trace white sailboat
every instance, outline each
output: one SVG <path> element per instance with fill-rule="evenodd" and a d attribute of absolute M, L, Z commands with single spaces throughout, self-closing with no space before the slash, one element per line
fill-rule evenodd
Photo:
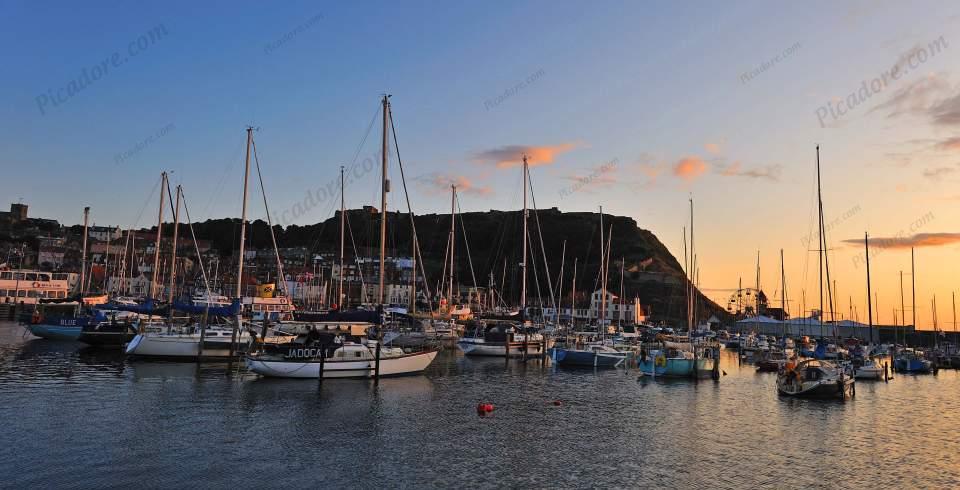
<path fill-rule="evenodd" d="M 245 347 L 252 337 L 242 326 L 239 306 L 236 310 L 236 325 L 232 328 L 224 326 L 210 326 L 203 324 L 186 326 L 161 332 L 149 332 L 141 330 L 137 336 L 127 345 L 126 354 L 133 356 L 151 358 L 195 359 L 202 358 L 232 358 L 237 346 Z M 250 154 L 253 127 L 247 129 L 247 145 L 241 225 L 237 289 L 237 299 L 242 295 L 242 275 L 245 240 L 247 197 L 250 163 Z M 163 219 L 164 194 L 161 190 L 161 196 L 155 259 L 155 264 L 159 262 L 160 235 Z M 208 290 L 204 299 L 209 309 L 230 310 L 235 308 L 215 307 L 209 306 L 213 297 Z M 150 290 L 150 296 L 153 297 L 158 271 L 155 265 Z M 167 186 L 167 176 L 164 172 L 162 188 Z M 175 216 L 179 214 L 179 191 L 178 204 Z"/>
<path fill-rule="evenodd" d="M 351 325 L 351 332 L 324 335 L 315 329 L 303 335 L 299 335 L 294 341 L 282 344 L 265 344 L 257 351 L 246 354 L 246 365 L 249 370 L 262 376 L 292 378 L 377 378 L 387 376 L 419 373 L 426 369 L 435 358 L 439 350 L 429 347 L 418 350 L 383 346 L 379 332 L 376 340 L 365 338 L 369 326 Z M 387 202 L 388 183 L 387 179 L 388 131 L 391 115 L 388 95 L 384 95 L 382 101 L 383 124 L 382 155 L 379 303 L 381 310 L 384 306 Z"/>

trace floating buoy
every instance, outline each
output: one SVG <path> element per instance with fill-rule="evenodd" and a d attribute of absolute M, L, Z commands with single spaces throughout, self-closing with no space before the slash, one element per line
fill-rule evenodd
<path fill-rule="evenodd" d="M 489 412 L 493 412 L 495 408 L 493 404 L 488 404 L 490 403 L 486 404 L 485 405 L 485 411 L 489 413 Z"/>
<path fill-rule="evenodd" d="M 478 414 L 483 415 L 494 411 L 494 405 L 487 403 L 479 403 L 476 408 Z"/>
<path fill-rule="evenodd" d="M 554 406 L 562 406 L 562 401 L 560 400 L 555 400 L 552 402 Z"/>

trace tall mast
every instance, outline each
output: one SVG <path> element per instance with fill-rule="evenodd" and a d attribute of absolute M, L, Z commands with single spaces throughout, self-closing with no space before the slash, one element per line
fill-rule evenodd
<path fill-rule="evenodd" d="M 173 243 L 171 249 L 171 262 L 168 297 L 168 304 L 172 305 L 174 297 L 175 280 L 176 272 L 177 247 L 179 220 L 179 216 L 181 192 L 181 187 L 179 184 L 176 189 L 173 236 Z M 171 309 L 171 317 L 172 315 L 172 307 Z M 169 186 L 167 190 L 169 193 Z"/>
<path fill-rule="evenodd" d="M 578 257 L 575 258 L 573 277 L 571 285 L 571 327 L 573 327 L 575 322 L 576 314 L 576 282 L 578 261 Z"/>
<path fill-rule="evenodd" d="M 623 312 L 623 306 L 624 284 L 624 264 L 625 260 L 624 257 L 621 257 L 620 284 L 620 296 L 618 300 L 618 330 L 622 330 Z"/>
<path fill-rule="evenodd" d="M 694 283 L 696 274 L 695 269 L 696 267 L 694 258 L 695 256 L 694 231 L 694 210 L 692 196 L 689 200 L 690 214 L 690 248 L 688 274 L 688 286 L 689 290 L 688 299 L 688 335 L 692 334 L 696 321 L 695 293 L 696 289 Z"/>
<path fill-rule="evenodd" d="M 88 223 L 90 207 L 84 207 L 84 215 L 82 243 L 81 269 L 80 274 L 80 289 L 81 295 L 86 294 L 86 284 L 85 280 L 86 276 L 86 260 L 87 256 L 88 230 Z"/>
<path fill-rule="evenodd" d="M 247 136 L 244 179 L 243 184 L 243 192 L 239 247 L 239 251 L 236 289 L 235 290 L 235 299 L 242 303 L 243 283 L 242 278 L 244 262 L 245 246 L 245 238 L 247 215 L 248 186 L 250 167 L 250 153 L 252 141 L 252 135 L 253 127 L 247 127 Z M 238 332 L 242 326 L 242 306 L 236 315 L 236 323 L 233 329 L 231 338 L 230 359 L 232 360 L 236 345 Z"/>
<path fill-rule="evenodd" d="M 916 317 L 915 289 L 915 270 L 914 249 L 915 248 L 911 247 L 911 276 L 912 298 L 911 302 L 912 324 L 915 333 L 917 328 Z M 905 338 L 905 344 L 906 342 L 906 336 Z"/>
<path fill-rule="evenodd" d="M 388 122 L 390 115 L 389 95 L 384 94 L 382 100 L 382 110 L 383 116 L 381 160 L 382 160 L 381 191 L 381 212 L 380 235 L 379 283 L 378 303 L 382 309 L 384 302 L 385 276 L 386 234 L 387 206 L 387 194 L 389 191 L 389 181 L 387 177 L 388 163 Z"/>
<path fill-rule="evenodd" d="M 526 285 L 527 245 L 528 241 L 527 230 L 528 208 L 527 200 L 528 178 L 528 158 L 524 153 L 522 166 L 523 174 L 522 184 L 523 188 L 523 209 L 522 213 L 523 225 L 523 231 L 522 246 L 523 246 L 521 266 L 522 270 L 520 315 L 521 321 L 525 321 L 526 297 Z"/>
<path fill-rule="evenodd" d="M 599 328 L 602 330 L 601 338 L 605 337 L 606 330 L 604 323 L 606 316 L 605 312 L 606 302 L 605 253 L 606 244 L 604 239 L 603 220 L 603 215 L 602 206 L 600 206 L 600 228 L 601 250 L 601 273 L 601 300 Z"/>
<path fill-rule="evenodd" d="M 783 336 L 786 337 L 786 321 L 788 316 L 786 307 L 785 290 L 786 290 L 785 279 L 784 260 L 783 249 L 780 249 L 781 267 L 781 302 L 782 318 L 784 323 Z"/>
<path fill-rule="evenodd" d="M 453 307 L 454 285 L 454 255 L 455 241 L 456 201 L 456 185 L 451 185 L 452 192 L 451 197 L 451 218 L 450 241 L 450 260 L 449 264 L 450 270 L 449 284 L 448 301 L 448 311 L 451 311 Z"/>
<path fill-rule="evenodd" d="M 867 284 L 868 314 L 868 321 L 870 340 L 870 344 L 873 345 L 873 306 L 871 294 L 870 263 L 868 234 L 865 231 L 865 239 L 864 239 L 866 258 Z"/>
<path fill-rule="evenodd" d="M 345 246 L 345 197 L 344 174 L 344 166 L 340 166 L 340 173 L 341 201 L 340 224 L 340 244 L 339 265 L 337 297 L 336 303 L 339 309 L 343 309 L 342 301 L 344 297 L 343 294 L 344 254 Z"/>
<path fill-rule="evenodd" d="M 566 240 L 563 240 L 562 249 L 562 253 L 560 273 L 559 277 L 560 277 L 558 286 L 557 297 L 555 312 L 555 324 L 559 329 L 559 323 L 560 313 L 562 302 L 562 293 L 563 277 L 565 261 Z M 572 320 L 572 314 L 571 317 Z"/>
<path fill-rule="evenodd" d="M 903 276 L 903 272 L 901 269 L 900 274 L 900 285 L 901 307 L 901 325 L 902 329 L 906 325 L 905 320 L 905 304 L 904 299 Z M 906 332 L 904 329 L 903 335 L 905 340 L 906 336 Z M 896 336 L 895 339 L 896 342 Z"/>
<path fill-rule="evenodd" d="M 823 305 L 824 301 L 823 288 L 824 263 L 823 236 L 823 223 L 822 219 L 823 211 L 821 192 L 820 161 L 819 154 L 819 145 L 816 145 L 816 152 L 817 189 L 818 213 L 818 242 L 819 272 L 818 289 L 819 287 L 819 315 L 820 337 L 823 338 L 823 318 L 824 312 Z"/>
<path fill-rule="evenodd" d="M 149 298 L 154 299 L 156 293 L 155 289 L 157 284 L 158 279 L 160 256 L 160 249 L 165 200 L 165 193 L 164 191 L 167 187 L 167 173 L 163 171 L 161 175 L 162 179 L 160 189 L 160 203 L 158 215 L 158 222 L 155 246 L 154 263 L 152 271 L 152 278 L 149 290 Z"/>

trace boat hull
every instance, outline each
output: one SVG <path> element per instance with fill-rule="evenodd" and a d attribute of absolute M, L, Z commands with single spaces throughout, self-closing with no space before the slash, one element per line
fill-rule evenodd
<path fill-rule="evenodd" d="M 201 352 L 200 334 L 137 334 L 127 346 L 126 353 L 133 356 L 149 358 L 196 359 L 200 357 L 205 358 L 230 358 L 230 338 L 219 338 L 215 340 L 206 337 Z M 246 335 L 242 335 L 239 339 L 235 355 L 245 350 L 250 338 Z"/>
<path fill-rule="evenodd" d="M 253 372 L 266 377 L 319 379 L 321 362 L 317 360 L 270 360 L 251 355 L 246 358 L 247 369 Z M 437 355 L 437 351 L 432 350 L 396 357 L 380 358 L 379 376 L 400 376 L 421 373 L 431 364 Z M 330 358 L 323 362 L 323 378 L 371 378 L 375 376 L 376 370 L 376 359 L 354 360 L 339 360 Z"/>
<path fill-rule="evenodd" d="M 132 327 L 124 325 L 103 325 L 93 328 L 84 328 L 79 335 L 78 340 L 92 346 L 118 346 L 123 345 L 131 341 L 136 337 L 137 333 Z"/>
<path fill-rule="evenodd" d="M 610 368 L 619 366 L 626 360 L 626 353 L 615 353 L 597 352 L 582 350 L 555 348 L 552 351 L 552 357 L 560 366 L 597 367 Z"/>
<path fill-rule="evenodd" d="M 894 365 L 897 372 L 909 374 L 930 374 L 933 370 L 932 363 L 929 361 L 917 359 L 896 359 Z"/>
<path fill-rule="evenodd" d="M 799 398 L 820 399 L 831 399 L 846 400 L 853 397 L 854 381 L 851 377 L 841 382 L 819 383 L 804 383 L 803 387 L 799 389 L 794 389 L 784 383 L 778 382 L 777 387 L 779 395 Z"/>
<path fill-rule="evenodd" d="M 658 365 L 656 358 L 650 358 L 638 361 L 638 368 L 644 375 L 660 377 L 693 378 L 691 377 L 709 377 L 712 371 L 712 360 L 704 358 L 696 359 L 669 358 L 662 362 Z"/>
<path fill-rule="evenodd" d="M 509 357 L 524 357 L 524 342 L 486 342 L 481 339 L 461 339 L 457 344 L 465 355 L 472 356 L 507 357 L 507 347 L 509 344 Z M 526 343 L 526 357 L 531 357 L 543 355 L 552 345 L 552 341 L 547 339 L 547 348 L 545 349 L 542 341 L 535 341 Z"/>
<path fill-rule="evenodd" d="M 35 324 L 31 324 L 27 327 L 32 335 L 49 340 L 78 340 L 82 330 L 82 326 L 76 325 Z"/>

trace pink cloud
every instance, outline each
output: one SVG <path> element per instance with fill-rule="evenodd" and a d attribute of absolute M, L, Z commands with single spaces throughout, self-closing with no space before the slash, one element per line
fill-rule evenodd
<path fill-rule="evenodd" d="M 550 146 L 509 145 L 482 151 L 476 155 L 475 160 L 481 163 L 492 163 L 497 168 L 509 168 L 521 165 L 523 155 L 527 155 L 529 166 L 551 165 L 557 156 L 570 151 L 580 146 L 576 143 L 563 143 L 558 145 Z"/>
<path fill-rule="evenodd" d="M 698 156 L 692 156 L 683 158 L 673 165 L 673 174 L 678 177 L 685 180 L 690 181 L 694 180 L 706 172 L 707 168 L 706 162 Z"/>
<path fill-rule="evenodd" d="M 484 196 L 492 194 L 492 189 L 488 186 L 480 186 L 466 176 L 456 176 L 436 173 L 422 176 L 415 179 L 433 192 L 439 194 L 444 194 L 450 192 L 451 186 L 456 185 L 458 193 Z"/>

